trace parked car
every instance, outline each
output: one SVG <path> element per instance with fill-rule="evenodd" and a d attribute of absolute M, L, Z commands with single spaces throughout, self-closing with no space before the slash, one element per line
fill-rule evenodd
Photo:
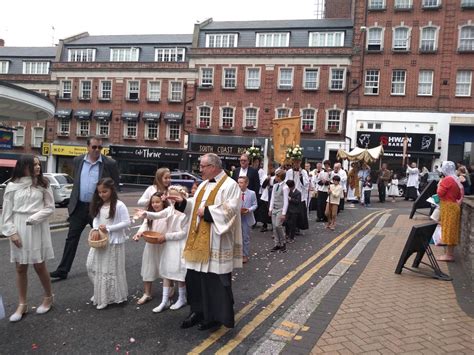
<path fill-rule="evenodd" d="M 171 172 L 171 184 L 174 185 L 180 185 L 185 186 L 188 190 L 190 192 L 193 185 L 196 180 L 199 184 L 203 181 L 201 177 L 185 171 L 175 171 Z"/>
<path fill-rule="evenodd" d="M 420 179 L 419 190 L 420 192 L 423 191 L 426 186 L 432 181 L 439 181 L 440 177 L 439 173 L 435 172 L 429 172 L 426 180 Z M 399 192 L 400 196 L 404 196 L 404 195 L 406 188 L 407 181 L 407 177 L 402 177 L 404 178 L 399 179 L 398 188 L 399 186 Z"/>
<path fill-rule="evenodd" d="M 51 186 L 53 193 L 55 204 L 62 206 L 66 206 L 69 202 L 70 197 L 73 185 L 73 179 L 69 175 L 61 173 L 44 173 L 43 175 L 47 178 Z M 3 205 L 3 197 L 5 189 L 10 180 L 9 179 L 0 185 L 0 206 Z"/>

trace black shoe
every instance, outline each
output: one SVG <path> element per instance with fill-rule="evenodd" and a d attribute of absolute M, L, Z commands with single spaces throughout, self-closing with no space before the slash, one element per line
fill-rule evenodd
<path fill-rule="evenodd" d="M 202 315 L 198 313 L 194 312 L 193 312 L 188 315 L 188 316 L 182 323 L 180 327 L 183 329 L 189 328 L 194 326 L 200 322 L 201 322 L 202 318 Z"/>
<path fill-rule="evenodd" d="M 50 272 L 50 276 L 51 278 L 62 279 L 67 279 L 67 273 L 63 273 L 57 270 L 56 271 Z"/>
<path fill-rule="evenodd" d="M 266 232 L 269 230 L 265 227 L 262 227 L 260 231 L 261 232 Z"/>
<path fill-rule="evenodd" d="M 280 254 L 281 253 L 286 253 L 287 252 L 286 245 L 285 245 L 283 246 L 279 249 Z"/>
<path fill-rule="evenodd" d="M 220 323 L 216 321 L 202 321 L 202 322 L 198 324 L 197 329 L 201 331 L 207 330 L 213 328 L 220 326 Z"/>
<path fill-rule="evenodd" d="M 274 247 L 269 251 L 272 252 L 276 252 L 282 248 L 280 246 L 276 246 Z"/>

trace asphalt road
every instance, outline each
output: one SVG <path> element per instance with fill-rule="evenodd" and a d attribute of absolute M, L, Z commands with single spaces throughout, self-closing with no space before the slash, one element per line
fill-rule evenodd
<path fill-rule="evenodd" d="M 393 208 L 398 204 L 387 203 L 383 205 L 374 203 L 374 208 L 348 208 L 339 216 L 336 231 L 332 232 L 324 228 L 324 224 L 310 221 L 310 229 L 289 246 L 287 254 L 269 253 L 273 244 L 270 232 L 260 233 L 258 229 L 252 231 L 251 240 L 252 258 L 242 269 L 237 269 L 233 276 L 233 287 L 237 320 L 236 328 L 217 337 L 215 344 L 207 339 L 212 333 L 194 328 L 183 330 L 178 327 L 190 309 L 186 307 L 176 311 L 167 310 L 158 315 L 151 312 L 161 301 L 161 282 L 154 282 L 153 301 L 138 307 L 135 300 L 142 295 L 142 283 L 140 275 L 141 261 L 144 243 L 130 241 L 126 242 L 126 265 L 130 299 L 126 304 L 110 306 L 104 310 L 96 310 L 89 302 L 93 290 L 87 275 L 85 264 L 88 251 L 86 240 L 87 229 L 83 234 L 72 270 L 67 280 L 53 282 L 55 298 L 54 308 L 45 315 L 36 315 L 31 307 L 41 304 L 41 287 L 33 269 L 29 270 L 29 290 L 28 295 L 30 311 L 21 322 L 12 324 L 6 319 L 0 321 L 0 354 L 15 354 L 28 352 L 53 353 L 110 353 L 114 352 L 153 353 L 187 353 L 204 342 L 203 350 L 212 354 L 234 337 L 245 325 L 250 326 L 248 335 L 238 337 L 234 353 L 245 353 L 262 338 L 275 321 L 302 295 L 317 284 L 338 261 L 343 258 L 359 239 L 373 227 L 377 218 L 363 227 L 360 221 L 369 214 L 379 211 L 384 207 Z M 14 266 L 9 261 L 9 241 L 0 239 L 0 291 L 5 305 L 7 317 L 15 310 L 17 302 Z M 61 256 L 67 230 L 59 230 L 52 233 L 53 244 L 56 258 L 48 263 L 49 271 L 54 270 Z M 306 281 L 289 292 L 290 288 L 302 274 L 314 267 L 316 261 L 319 265 Z M 349 230 L 345 237 L 354 237 L 338 250 L 339 236 Z M 276 307 L 273 302 L 278 297 L 283 301 Z"/>

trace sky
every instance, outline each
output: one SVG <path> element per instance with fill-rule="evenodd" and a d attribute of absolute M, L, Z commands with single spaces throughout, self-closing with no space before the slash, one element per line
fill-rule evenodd
<path fill-rule="evenodd" d="M 195 23 L 200 22 L 212 17 L 214 21 L 227 21 L 301 19 L 315 19 L 315 0 L 150 0 L 82 0 L 78 1 L 62 0 L 3 0 L 0 9 L 0 39 L 5 39 L 5 46 L 49 46 L 57 44 L 59 40 L 85 32 L 91 35 L 146 34 L 191 34 Z"/>

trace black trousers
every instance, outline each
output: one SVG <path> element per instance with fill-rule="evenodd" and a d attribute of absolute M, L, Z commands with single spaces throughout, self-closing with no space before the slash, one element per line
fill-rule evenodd
<path fill-rule="evenodd" d="M 414 186 L 409 186 L 411 187 L 407 187 L 405 193 L 405 200 L 411 199 L 411 200 L 415 201 L 417 198 L 418 197 L 417 190 Z"/>
<path fill-rule="evenodd" d="M 345 197 L 342 197 L 340 200 L 340 202 L 338 206 L 338 214 L 339 212 L 344 210 L 344 207 Z"/>
<path fill-rule="evenodd" d="M 92 227 L 92 219 L 89 213 L 89 203 L 78 202 L 76 208 L 69 218 L 69 229 L 65 244 L 62 258 L 57 270 L 60 273 L 66 275 L 70 272 L 76 253 L 82 232 L 89 223 Z"/>
<path fill-rule="evenodd" d="M 328 192 L 318 191 L 317 202 L 317 216 L 318 220 L 323 220 L 327 221 L 327 217 L 325 215 L 326 203 L 328 196 Z"/>
<path fill-rule="evenodd" d="M 287 228 L 287 233 L 288 237 L 290 240 L 294 240 L 297 229 L 298 217 L 299 213 L 287 212 L 286 220 Z"/>
<path fill-rule="evenodd" d="M 385 202 L 386 198 L 386 188 L 384 183 L 379 183 L 378 186 L 379 201 L 381 202 Z"/>
<path fill-rule="evenodd" d="M 187 292 L 187 299 L 191 308 L 191 312 L 202 314 L 204 321 L 209 322 L 216 321 L 229 328 L 234 328 L 234 313 L 233 306 L 234 302 L 231 281 L 232 283 L 231 273 L 225 274 L 206 273 L 188 269 L 185 280 Z"/>

